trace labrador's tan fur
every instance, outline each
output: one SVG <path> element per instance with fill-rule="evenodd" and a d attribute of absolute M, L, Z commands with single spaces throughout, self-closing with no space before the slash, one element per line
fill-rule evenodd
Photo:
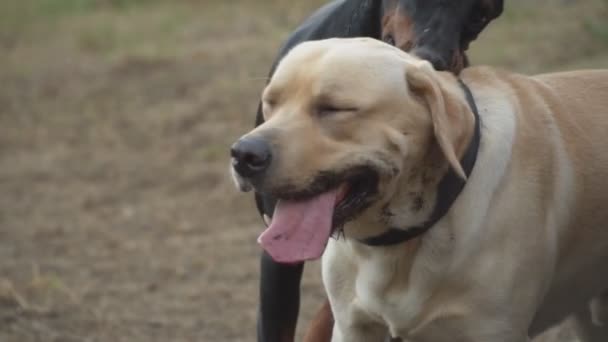
<path fill-rule="evenodd" d="M 380 175 L 379 192 L 371 206 L 344 227 L 345 239 L 330 240 L 323 258 L 323 279 L 336 321 L 332 341 L 365 342 L 382 341 L 387 334 L 414 342 L 521 342 L 571 314 L 587 314 L 591 299 L 608 289 L 608 71 L 578 71 L 529 77 L 482 67 L 466 69 L 460 76 L 473 92 L 481 116 L 482 136 L 477 163 L 464 189 L 446 216 L 422 237 L 394 247 L 368 247 L 356 240 L 380 233 L 390 227 L 406 227 L 425 222 L 435 202 L 436 185 L 450 166 L 462 175 L 459 159 L 472 137 L 474 117 L 456 80 L 451 74 L 434 71 L 430 65 L 397 49 L 370 39 L 335 39 L 301 44 L 290 52 L 280 64 L 263 95 L 266 122 L 248 134 L 265 136 L 280 153 L 263 188 L 305 188 L 320 170 L 342 170 L 361 164 L 371 165 Z M 592 322 L 584 322 L 590 342 L 608 341 L 606 296 L 593 299 Z"/>

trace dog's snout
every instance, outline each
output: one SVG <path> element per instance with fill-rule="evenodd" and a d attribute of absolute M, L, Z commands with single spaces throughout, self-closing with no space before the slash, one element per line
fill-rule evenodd
<path fill-rule="evenodd" d="M 423 48 L 413 49 L 412 53 L 422 59 L 428 61 L 432 64 L 435 69 L 440 71 L 448 69 L 448 64 L 446 60 L 439 54 L 434 52 L 429 49 L 422 47 Z"/>
<path fill-rule="evenodd" d="M 242 138 L 235 143 L 231 148 L 232 165 L 237 173 L 243 177 L 252 177 L 265 171 L 270 164 L 272 156 L 270 145 L 263 139 L 254 137 L 249 138 Z"/>

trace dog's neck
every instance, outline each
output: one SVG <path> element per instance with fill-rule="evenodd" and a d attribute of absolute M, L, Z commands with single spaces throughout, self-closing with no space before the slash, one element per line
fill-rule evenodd
<path fill-rule="evenodd" d="M 466 184 L 466 180 L 462 179 L 451 167 L 447 167 L 447 171 L 442 172 L 443 176 L 437 177 L 437 169 L 446 169 L 446 161 L 437 163 L 436 153 L 431 153 L 431 157 L 426 159 L 426 165 L 419 170 L 411 170 L 405 173 L 410 176 L 399 185 L 394 197 L 385 207 L 381 208 L 384 232 L 362 238 L 356 237 L 361 243 L 371 246 L 388 246 L 400 244 L 416 238 L 422 235 L 426 232 L 447 213 Z M 463 82 L 459 80 L 463 92 L 475 119 L 472 138 L 460 161 L 466 176 L 470 176 L 476 161 L 480 142 L 480 117 L 474 99 L 469 89 Z M 372 226 L 378 227 L 377 223 L 369 222 Z"/>
<path fill-rule="evenodd" d="M 437 145 L 433 144 L 427 153 L 423 165 L 419 165 L 416 169 L 409 170 L 407 179 L 403 179 L 397 186 L 397 190 L 391 200 L 383 209 L 383 214 L 385 219 L 386 225 L 384 229 L 388 229 L 392 227 L 413 227 L 423 225 L 429 218 L 432 214 L 438 195 L 437 190 L 438 185 L 441 180 L 449 170 L 449 166 Z"/>

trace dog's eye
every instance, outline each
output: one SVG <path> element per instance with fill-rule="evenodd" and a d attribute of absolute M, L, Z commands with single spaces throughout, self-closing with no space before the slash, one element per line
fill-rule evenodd
<path fill-rule="evenodd" d="M 325 116 L 333 114 L 341 111 L 340 109 L 334 106 L 330 105 L 319 105 L 317 109 L 317 114 L 320 116 Z"/>
<path fill-rule="evenodd" d="M 387 34 L 383 39 L 384 42 L 393 46 L 395 46 L 395 41 L 394 37 L 390 34 Z"/>
<path fill-rule="evenodd" d="M 322 105 L 319 105 L 316 110 L 317 114 L 317 115 L 321 117 L 330 115 L 343 112 L 352 112 L 356 111 L 356 108 L 346 107 L 340 107 L 332 105 L 326 104 Z"/>

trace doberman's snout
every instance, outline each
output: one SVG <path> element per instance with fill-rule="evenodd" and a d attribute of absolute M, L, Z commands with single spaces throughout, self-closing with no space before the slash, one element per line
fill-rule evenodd
<path fill-rule="evenodd" d="M 272 157 L 271 147 L 264 139 L 257 137 L 246 137 L 240 139 L 234 144 L 232 146 L 230 151 L 232 159 L 232 166 L 239 175 L 246 178 L 251 178 L 264 172 L 269 167 Z"/>
<path fill-rule="evenodd" d="M 440 54 L 429 49 L 425 47 L 415 48 L 412 53 L 422 59 L 428 61 L 432 64 L 435 69 L 440 71 L 447 70 L 448 66 L 448 62 Z"/>

